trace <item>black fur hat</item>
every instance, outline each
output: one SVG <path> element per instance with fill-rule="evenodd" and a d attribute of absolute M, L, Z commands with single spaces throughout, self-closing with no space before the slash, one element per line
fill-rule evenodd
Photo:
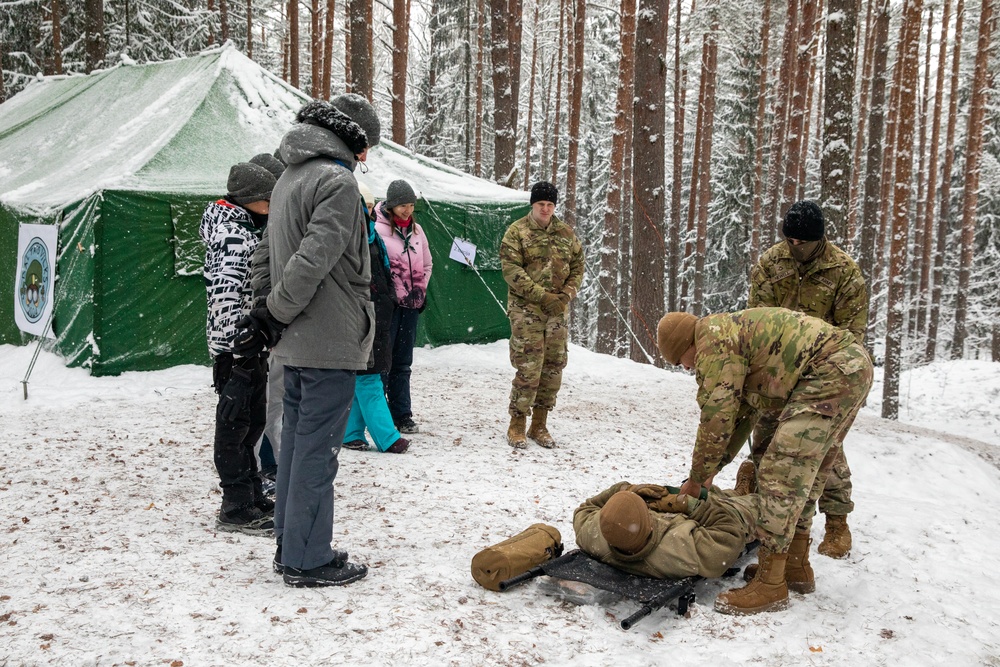
<path fill-rule="evenodd" d="M 349 150 L 356 155 L 362 154 L 369 145 L 366 134 L 362 127 L 345 114 L 328 102 L 317 100 L 308 103 L 300 109 L 296 116 L 297 122 L 311 124 L 329 130 L 346 143 Z"/>
<path fill-rule="evenodd" d="M 793 239 L 806 242 L 817 241 L 823 238 L 825 233 L 825 222 L 822 209 L 812 201 L 802 200 L 793 204 L 786 212 L 782 228 L 782 232 L 786 239 Z"/>

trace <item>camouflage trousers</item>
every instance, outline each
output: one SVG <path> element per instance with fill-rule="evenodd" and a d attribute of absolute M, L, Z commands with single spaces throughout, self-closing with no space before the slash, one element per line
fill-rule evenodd
<path fill-rule="evenodd" d="M 842 447 L 842 443 L 838 443 L 840 453 L 826 477 L 824 487 L 818 503 L 820 512 L 829 515 L 846 515 L 853 511 L 851 470 Z M 758 468 L 764 453 L 772 441 L 779 422 L 781 412 L 764 412 L 760 416 L 754 429 L 751 450 L 751 459 Z"/>
<path fill-rule="evenodd" d="M 760 512 L 757 531 L 763 545 L 779 553 L 786 552 L 795 532 L 809 532 L 817 501 L 823 492 L 827 478 L 836 461 L 842 456 L 842 443 L 865 399 L 872 383 L 873 371 L 870 359 L 862 346 L 855 343 L 813 364 L 794 388 L 780 416 L 771 442 L 761 457 L 757 475 Z"/>
<path fill-rule="evenodd" d="M 561 386 L 562 372 L 567 363 L 568 330 L 565 315 L 549 316 L 512 306 L 509 311 L 511 325 L 510 360 L 516 371 L 510 396 L 509 412 L 512 416 L 527 415 L 533 406 L 550 410 L 555 407 L 557 394 Z"/>

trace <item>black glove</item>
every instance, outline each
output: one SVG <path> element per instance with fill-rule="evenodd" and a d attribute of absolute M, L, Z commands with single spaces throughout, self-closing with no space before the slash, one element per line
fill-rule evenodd
<path fill-rule="evenodd" d="M 222 390 L 219 403 L 219 414 L 226 421 L 234 421 L 243 409 L 249 398 L 253 388 L 251 380 L 251 371 L 234 364 L 229 378 Z"/>
<path fill-rule="evenodd" d="M 266 307 L 252 309 L 249 314 L 236 323 L 236 332 L 232 341 L 232 351 L 239 356 L 248 357 L 255 356 L 267 349 L 274 347 L 280 339 L 282 333 L 287 326 L 274 318 Z"/>

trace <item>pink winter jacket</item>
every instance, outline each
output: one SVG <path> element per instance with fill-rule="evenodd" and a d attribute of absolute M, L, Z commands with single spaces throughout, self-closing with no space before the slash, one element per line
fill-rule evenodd
<path fill-rule="evenodd" d="M 425 304 L 427 288 L 432 270 L 432 259 L 427 238 L 420 225 L 414 221 L 408 229 L 398 227 L 394 228 L 381 202 L 376 208 L 376 229 L 384 241 L 387 250 L 398 306 L 419 310 Z"/>

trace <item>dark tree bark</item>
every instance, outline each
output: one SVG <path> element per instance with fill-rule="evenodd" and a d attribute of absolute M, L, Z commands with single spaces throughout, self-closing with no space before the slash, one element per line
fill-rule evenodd
<path fill-rule="evenodd" d="M 929 122 L 930 90 L 931 40 L 933 29 L 934 7 L 930 7 L 928 11 L 926 38 L 926 45 L 924 55 L 924 71 L 923 92 L 921 97 L 919 114 L 920 126 L 917 152 L 918 164 L 916 175 L 917 192 L 916 199 L 916 213 L 913 226 L 913 240 L 907 288 L 910 293 L 908 306 L 909 314 L 907 323 L 908 331 L 908 338 L 912 339 L 917 331 L 917 313 L 922 309 L 919 299 L 919 285 L 923 256 L 924 236 L 927 201 L 925 164 L 926 166 L 927 132 Z"/>
<path fill-rule="evenodd" d="M 352 24 L 351 17 L 352 13 L 351 0 L 344 0 L 344 11 L 345 15 L 344 30 L 344 36 L 345 40 L 344 49 L 345 93 L 351 93 L 355 92 L 353 88 L 352 61 L 352 33 Z"/>
<path fill-rule="evenodd" d="M 871 106 L 869 116 L 865 182 L 861 237 L 860 268 L 869 289 L 869 304 L 876 302 L 872 288 L 875 271 L 875 246 L 879 221 L 881 186 L 881 166 L 883 155 L 883 129 L 885 117 L 885 97 L 889 23 L 889 0 L 878 0 L 879 4 L 875 11 L 872 76 Z M 870 316 L 866 338 L 866 346 L 871 353 L 874 337 L 874 318 Z"/>
<path fill-rule="evenodd" d="M 938 220 L 936 248 L 934 259 L 933 282 L 925 358 L 929 362 L 935 360 L 937 339 L 940 323 L 940 306 L 942 298 L 944 275 L 944 260 L 947 249 L 948 234 L 951 226 L 950 205 L 951 173 L 954 165 L 958 99 L 959 95 L 959 77 L 961 61 L 962 37 L 964 22 L 964 0 L 957 0 L 956 11 L 955 42 L 953 49 L 952 69 L 949 93 L 949 103 L 948 120 L 945 145 L 945 157 L 941 174 L 940 205 Z"/>
<path fill-rule="evenodd" d="M 674 57 L 674 86 L 673 97 L 674 105 L 673 160 L 668 255 L 668 292 L 667 307 L 671 312 L 679 309 L 678 288 L 681 255 L 680 240 L 681 209 L 685 113 L 686 71 L 681 64 L 681 0 L 677 0 L 676 5 Z"/>
<path fill-rule="evenodd" d="M 209 15 L 207 40 L 207 45 L 210 47 L 215 44 L 214 15 L 215 9 L 214 0 L 207 0 L 207 10 Z"/>
<path fill-rule="evenodd" d="M 704 39 L 701 58 L 701 74 L 699 82 L 698 102 L 696 118 L 687 214 L 687 223 L 683 253 L 680 263 L 682 267 L 682 275 L 680 293 L 680 300 L 683 308 L 690 307 L 689 290 L 693 291 L 690 263 L 695 252 L 695 232 L 698 212 L 699 190 L 701 183 L 700 175 L 702 167 L 701 162 L 703 155 L 702 146 L 704 134 L 704 125 L 705 107 L 703 103 L 705 98 L 706 72 L 704 65 L 708 58 L 707 49 L 708 45 Z"/>
<path fill-rule="evenodd" d="M 755 133 L 755 153 L 753 183 L 752 217 L 749 268 L 755 266 L 761 253 L 761 231 L 764 194 L 763 187 L 764 150 L 767 85 L 771 0 L 764 0 L 762 14 L 761 37 L 761 51 L 758 64 L 759 69 L 758 100 Z"/>
<path fill-rule="evenodd" d="M 854 0 L 827 0 L 827 20 L 825 64 L 823 149 L 821 163 L 822 206 L 826 223 L 827 235 L 836 245 L 843 245 L 847 235 L 847 215 L 850 199 L 852 130 L 854 125 L 853 109 L 854 75 L 856 67 L 855 44 L 856 20 Z"/>
<path fill-rule="evenodd" d="M 532 36 L 532 54 L 529 78 L 529 88 L 528 115 L 525 142 L 525 164 L 523 186 L 526 191 L 530 187 L 531 179 L 531 151 L 533 135 L 533 124 L 535 101 L 535 85 L 537 73 L 538 45 L 539 17 L 539 8 L 540 2 L 536 0 L 535 6 Z"/>
<path fill-rule="evenodd" d="M 253 26 L 253 0 L 246 0 L 246 51 L 247 57 L 252 59 L 253 55 L 253 38 L 252 34 Z"/>
<path fill-rule="evenodd" d="M 983 133 L 986 105 L 986 94 L 990 83 L 988 77 L 989 62 L 992 52 L 992 33 L 994 25 L 994 0 L 983 0 L 981 12 L 970 106 L 971 107 L 967 135 L 961 231 L 961 249 L 955 317 L 955 326 L 952 349 L 952 359 L 963 359 L 966 339 L 968 334 L 967 312 L 976 220 L 976 213 L 981 166 Z"/>
<path fill-rule="evenodd" d="M 333 46 L 335 22 L 335 18 L 336 0 L 327 0 L 325 15 L 324 43 L 323 54 L 322 91 L 322 97 L 327 100 L 331 98 L 332 75 Z"/>
<path fill-rule="evenodd" d="M 510 0 L 491 0 L 491 41 L 492 75 L 494 94 L 494 181 L 507 185 L 515 172 L 516 134 L 517 112 L 513 90 L 515 86 L 512 69 L 512 51 L 520 52 L 520 43 L 511 44 L 512 31 L 510 27 Z"/>
<path fill-rule="evenodd" d="M 570 103 L 569 128 L 564 214 L 567 223 L 576 226 L 576 210 L 578 161 L 582 107 L 582 90 L 583 86 L 585 23 L 586 0 L 576 0 L 574 28 L 574 48 L 572 78 L 572 93 Z"/>
<path fill-rule="evenodd" d="M 373 99 L 372 25 L 372 0 L 351 0 L 350 9 L 351 39 L 351 63 L 352 91 L 370 101 Z"/>
<path fill-rule="evenodd" d="M 947 37 L 950 20 L 951 0 L 944 0 L 942 16 L 942 25 L 938 56 L 931 136 L 930 157 L 927 172 L 927 203 L 924 210 L 925 218 L 921 223 L 924 228 L 920 283 L 918 297 L 917 332 L 925 333 L 930 296 L 930 271 L 932 264 L 932 253 L 934 233 L 935 211 L 937 192 L 938 158 L 940 150 L 941 123 L 948 41 Z M 926 360 L 926 348 L 924 354 Z"/>
<path fill-rule="evenodd" d="M 321 93 L 321 87 L 323 40 L 321 28 L 320 0 L 311 0 L 310 15 L 310 94 L 314 97 L 319 97 Z"/>
<path fill-rule="evenodd" d="M 869 0 L 867 7 L 865 35 L 862 62 L 862 73 L 860 79 L 860 97 L 857 121 L 858 127 L 854 144 L 852 166 L 850 199 L 847 220 L 845 248 L 849 253 L 859 246 L 857 239 L 857 223 L 859 208 L 861 185 L 860 181 L 861 171 L 861 161 L 865 144 L 871 85 L 871 76 L 874 46 L 873 31 L 873 8 L 878 0 Z M 859 7 L 862 0 L 857 0 Z"/>
<path fill-rule="evenodd" d="M 705 38 L 707 59 L 703 64 L 703 77 L 706 81 L 704 88 L 704 98 L 700 104 L 704 106 L 703 135 L 700 149 L 701 153 L 698 194 L 698 219 L 696 237 L 694 284 L 692 310 L 695 315 L 700 316 L 704 313 L 704 280 L 708 217 L 708 211 L 711 198 L 711 159 L 714 128 L 718 50 L 717 34 L 720 27 L 716 18 Z"/>
<path fill-rule="evenodd" d="M 782 46 L 782 56 L 773 111 L 773 120 L 766 196 L 763 220 L 761 246 L 766 247 L 773 242 L 779 218 L 783 212 L 780 205 L 781 192 L 785 171 L 785 157 L 784 148 L 787 130 L 789 99 L 794 90 L 793 80 L 797 61 L 796 56 L 798 48 L 799 0 L 791 0 L 788 4 Z"/>
<path fill-rule="evenodd" d="M 86 30 L 85 39 L 86 45 L 85 56 L 85 72 L 89 73 L 103 66 L 106 55 L 106 43 L 104 31 L 104 0 L 86 0 L 85 8 L 86 18 Z"/>
<path fill-rule="evenodd" d="M 485 15 L 485 0 L 478 0 L 476 17 L 478 21 L 477 30 L 476 94 L 476 120 L 474 158 L 474 168 L 473 173 L 477 176 L 482 177 L 482 130 L 484 75 L 484 61 L 485 41 L 484 37 Z"/>
<path fill-rule="evenodd" d="M 633 152 L 634 166 L 633 278 L 632 327 L 638 340 L 632 349 L 632 359 L 643 362 L 651 362 L 642 351 L 652 356 L 656 349 L 656 323 L 664 308 L 664 247 L 663 224 L 665 209 L 665 147 L 662 139 L 665 126 L 665 89 L 666 35 L 664 19 L 667 13 L 667 0 L 639 0 L 637 15 Z"/>
<path fill-rule="evenodd" d="M 299 43 L 300 45 L 299 30 L 299 23 L 298 0 L 288 0 L 288 10 L 289 44 L 288 48 L 290 67 L 290 82 L 293 87 L 299 87 L 300 80 Z"/>
<path fill-rule="evenodd" d="M 392 70 L 392 140 L 401 145 L 406 145 L 406 103 L 408 56 L 409 34 L 409 0 L 393 0 L 393 35 Z"/>
<path fill-rule="evenodd" d="M 882 418 L 898 419 L 898 397 L 905 290 L 905 274 L 910 201 L 913 184 L 912 179 L 914 132 L 919 61 L 919 34 L 922 10 L 922 0 L 907 0 L 903 10 L 898 63 L 899 72 L 899 110 L 896 133 L 894 200 L 888 287 L 886 349 L 883 391 Z"/>
<path fill-rule="evenodd" d="M 559 18 L 559 41 L 556 62 L 556 77 L 554 123 L 554 128 L 552 133 L 553 143 L 551 159 L 551 174 L 550 181 L 554 184 L 558 183 L 559 148 L 562 92 L 563 65 L 565 50 L 565 8 L 568 0 L 559 0 L 560 11 Z"/>
<path fill-rule="evenodd" d="M 619 338 L 618 319 L 615 310 L 618 302 L 619 272 L 619 239 L 624 223 L 623 197 L 626 130 L 632 110 L 635 25 L 635 0 L 621 0 L 620 9 L 621 19 L 620 32 L 621 52 L 619 62 L 619 77 L 616 101 L 616 111 L 610 159 L 609 181 L 602 242 L 600 284 L 602 293 L 598 303 L 598 313 L 596 350 L 601 353 L 612 354 L 616 352 Z"/>
<path fill-rule="evenodd" d="M 220 27 L 222 43 L 228 42 L 229 36 L 228 7 L 227 0 L 219 0 L 220 18 Z"/>
<path fill-rule="evenodd" d="M 53 55 L 52 56 L 52 74 L 63 74 L 61 28 L 62 11 L 61 11 L 60 0 L 51 0 L 52 44 Z"/>
<path fill-rule="evenodd" d="M 802 14 L 800 28 L 794 92 L 789 112 L 788 131 L 785 148 L 787 157 L 783 185 L 782 199 L 778 209 L 779 216 L 797 198 L 800 179 L 800 165 L 803 160 L 802 146 L 803 142 L 805 118 L 807 113 L 809 84 L 812 56 L 812 42 L 814 33 L 815 19 L 818 0 L 802 0 Z"/>

